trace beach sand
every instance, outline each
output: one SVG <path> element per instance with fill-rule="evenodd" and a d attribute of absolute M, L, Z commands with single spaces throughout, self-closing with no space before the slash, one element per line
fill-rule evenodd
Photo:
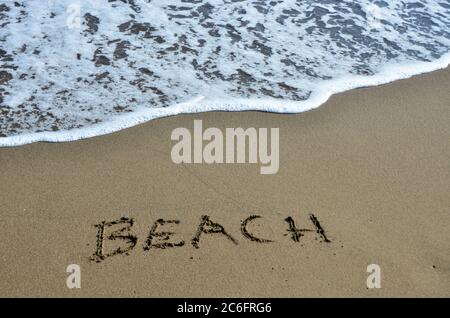
<path fill-rule="evenodd" d="M 216 112 L 178 116 L 156 120 L 114 134 L 68 143 L 37 143 L 20 147 L 0 149 L 0 259 L 0 296 L 63 296 L 252 297 L 355 296 L 364 297 L 409 296 L 450 296 L 450 124 L 450 70 L 446 69 L 377 87 L 363 88 L 336 95 L 318 109 L 300 114 L 276 114 L 257 112 Z M 175 165 L 171 159 L 171 131 L 178 127 L 193 127 L 193 119 L 203 119 L 203 127 L 278 127 L 280 131 L 280 168 L 276 175 L 261 175 L 256 164 L 193 165 Z M 137 245 L 127 254 L 114 255 L 99 262 L 90 260 L 97 248 L 98 224 L 117 220 L 123 217 L 134 218 L 130 233 L 137 238 Z M 186 243 L 181 247 L 143 249 L 151 228 L 157 219 L 180 220 L 180 224 L 165 224 L 156 230 L 176 232 L 167 241 Z M 191 243 L 203 215 L 208 215 L 211 221 L 221 224 L 238 245 L 222 234 L 202 233 L 196 249 Z M 293 241 L 285 219 L 290 216 L 299 228 L 314 229 L 309 214 L 317 217 L 330 242 L 326 242 L 316 231 L 304 232 L 298 243 Z M 81 289 L 69 289 L 66 285 L 68 264 L 79 264 L 81 269 Z M 381 289 L 367 289 L 367 267 L 375 263 L 381 268 Z M 274 241 L 269 243 L 251 241 L 241 233 L 241 222 L 252 215 L 262 216 L 249 222 L 248 229 L 253 235 Z M 128 244 L 120 239 L 112 241 L 105 238 L 104 253 Z"/>

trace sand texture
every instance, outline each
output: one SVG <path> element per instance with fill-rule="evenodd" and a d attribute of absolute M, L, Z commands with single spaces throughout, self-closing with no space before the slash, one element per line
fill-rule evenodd
<path fill-rule="evenodd" d="M 0 149 L 0 276 L 0 296 L 122 296 L 253 297 L 352 296 L 371 297 L 450 296 L 450 89 L 450 70 L 446 69 L 377 87 L 358 89 L 334 96 L 318 109 L 301 114 L 287 115 L 253 112 L 228 113 L 217 112 L 178 116 L 157 120 L 110 135 L 68 143 L 37 143 L 20 147 Z M 278 127 L 280 131 L 280 169 L 276 175 L 261 175 L 257 164 L 220 165 L 194 164 L 176 165 L 171 160 L 171 131 L 178 127 L 193 127 L 193 119 L 202 119 L 204 127 Z M 66 266 L 78 263 L 81 267 L 81 289 L 67 289 Z M 368 289 L 366 284 L 368 264 L 378 264 L 381 269 L 381 289 Z M 324 232 L 306 231 L 296 239 L 288 229 L 291 221 L 299 228 L 316 230 L 313 219 L 319 222 Z M 122 233 L 125 237 L 109 241 L 111 231 L 132 220 L 133 225 Z M 103 254 L 117 254 L 102 259 L 96 251 L 98 235 L 104 237 Z M 113 250 L 134 246 L 128 253 L 118 254 Z M 255 214 L 261 218 L 251 218 L 242 230 L 242 221 Z M 167 239 L 159 232 L 175 232 Z M 105 224 L 105 232 L 99 234 L 99 224 Z M 218 233 L 197 233 L 201 223 L 206 232 Z M 157 245 L 171 242 L 173 246 Z"/>

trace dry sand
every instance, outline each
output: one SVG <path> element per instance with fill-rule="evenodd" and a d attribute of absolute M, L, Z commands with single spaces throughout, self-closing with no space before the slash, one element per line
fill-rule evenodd
<path fill-rule="evenodd" d="M 359 89 L 334 96 L 319 109 L 302 114 L 286 115 L 255 112 L 227 113 L 217 112 L 178 116 L 157 120 L 110 135 L 75 142 L 58 144 L 38 143 L 21 147 L 0 149 L 0 255 L 0 296 L 257 296 L 267 297 L 298 296 L 450 296 L 450 124 L 450 70 L 446 69 L 378 87 Z M 202 119 L 204 127 L 280 127 L 280 169 L 277 175 L 259 175 L 259 165 L 176 165 L 170 160 L 171 132 L 175 127 L 192 127 L 194 119 Z M 128 255 L 115 255 L 98 263 L 90 260 L 96 249 L 97 223 L 116 220 L 122 217 L 132 217 L 135 222 L 130 232 L 139 239 Z M 183 247 L 143 250 L 151 225 L 159 218 L 180 220 L 180 224 L 170 224 L 157 230 L 170 229 L 177 233 L 169 241 L 186 241 Z M 299 242 L 294 242 L 287 231 L 286 217 L 291 216 L 300 228 L 314 228 L 308 216 L 311 212 L 318 218 L 331 242 L 325 244 L 315 232 L 306 232 Z M 212 221 L 222 224 L 238 245 L 220 234 L 203 234 L 197 249 L 190 245 L 202 215 L 209 215 Z M 81 265 L 81 289 L 67 289 L 66 284 L 66 266 L 73 263 Z M 259 243 L 246 239 L 241 232 L 241 221 L 251 215 L 261 215 L 247 227 L 253 234 L 275 241 L 271 243 Z M 381 289 L 366 289 L 367 266 L 373 263 L 381 267 Z M 105 242 L 105 252 L 121 245 L 120 240 Z"/>

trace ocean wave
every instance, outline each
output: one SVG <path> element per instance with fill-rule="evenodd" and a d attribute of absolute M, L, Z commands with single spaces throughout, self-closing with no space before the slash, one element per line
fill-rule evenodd
<path fill-rule="evenodd" d="M 70 141 L 109 133 L 153 119 L 177 114 L 219 110 L 233 111 L 246 110 L 298 113 L 320 106 L 333 94 L 357 87 L 377 85 L 448 66 L 450 62 L 450 4 L 442 1 L 363 1 L 357 3 L 341 0 L 299 1 L 179 0 L 165 1 L 135 0 L 47 1 L 0 1 L 0 146 L 11 146 L 40 141 Z"/>

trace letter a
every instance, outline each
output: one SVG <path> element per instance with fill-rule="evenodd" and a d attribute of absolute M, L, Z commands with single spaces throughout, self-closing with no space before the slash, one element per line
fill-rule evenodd
<path fill-rule="evenodd" d="M 372 289 L 377 288 L 377 289 L 381 288 L 381 269 L 379 265 L 375 264 L 371 264 L 367 266 L 367 273 L 371 274 L 367 278 L 366 284 L 369 289 Z"/>
<path fill-rule="evenodd" d="M 67 266 L 66 271 L 66 272 L 71 274 L 66 278 L 66 284 L 69 289 L 77 288 L 77 289 L 81 288 L 81 273 L 80 266 L 76 264 L 71 264 Z"/>

